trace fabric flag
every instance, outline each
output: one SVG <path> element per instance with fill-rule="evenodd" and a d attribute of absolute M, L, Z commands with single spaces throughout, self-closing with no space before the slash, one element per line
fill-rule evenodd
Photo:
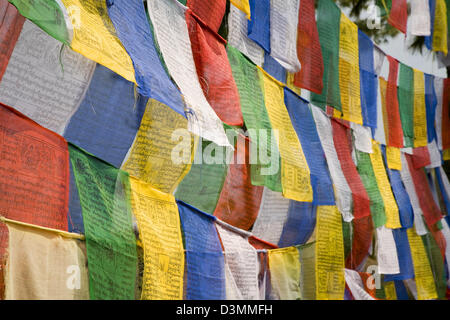
<path fill-rule="evenodd" d="M 70 45 L 73 37 L 73 30 L 74 26 L 68 14 L 66 7 L 59 1 L 35 0 L 7 0 L 15 6 L 22 16 L 33 22 L 52 37 L 67 45 Z"/>
<path fill-rule="evenodd" d="M 423 147 L 427 145 L 427 120 L 426 115 L 425 92 L 425 86 L 424 73 L 418 70 L 414 69 L 414 147 Z"/>
<path fill-rule="evenodd" d="M 386 137 L 385 128 L 387 125 L 384 120 L 386 112 L 385 111 L 385 99 L 387 83 L 385 79 L 380 76 L 378 79 L 377 103 L 377 126 L 375 130 L 372 130 L 373 134 L 375 140 L 381 144 L 387 145 L 387 141 Z"/>
<path fill-rule="evenodd" d="M 144 266 L 141 300 L 179 300 L 183 299 L 184 253 L 178 210 L 174 197 L 155 189 L 150 185 L 131 176 L 130 180 L 131 196 L 131 200 L 134 216 L 136 217 L 140 238 L 142 242 L 144 254 Z"/>
<path fill-rule="evenodd" d="M 442 219 L 440 210 L 434 200 L 428 182 L 425 172 L 421 169 L 415 169 L 412 163 L 411 155 L 405 155 L 406 160 L 408 164 L 409 171 L 412 177 L 415 189 L 418 196 L 420 206 L 422 210 L 424 218 L 429 228 L 431 228 L 435 224 Z"/>
<path fill-rule="evenodd" d="M 442 164 L 442 159 L 441 154 L 437 146 L 437 144 L 436 140 L 433 140 L 432 142 L 428 144 L 427 148 L 430 156 L 430 164 L 425 168 L 430 169 L 440 167 Z"/>
<path fill-rule="evenodd" d="M 90 85 L 82 102 L 65 129 L 64 136 L 68 141 L 78 146 L 119 168 L 132 144 L 140 125 L 148 99 L 139 95 L 135 97 L 134 85 L 117 74 L 101 65 L 97 65 Z"/>
<path fill-rule="evenodd" d="M 270 55 L 276 59 L 284 68 L 290 72 L 300 72 L 301 66 L 297 56 L 297 35 L 300 0 L 270 0 L 270 36 L 271 48 Z"/>
<path fill-rule="evenodd" d="M 322 51 L 319 40 L 319 35 L 315 15 L 314 0 L 302 0 L 300 3 L 300 8 L 298 17 L 297 46 L 297 51 L 298 59 L 301 64 L 301 68 L 299 72 L 295 74 L 294 85 L 298 87 L 304 88 L 317 94 L 321 94 L 323 87 L 323 76 L 324 68 L 322 55 Z"/>
<path fill-rule="evenodd" d="M 213 214 L 220 196 L 222 188 L 228 172 L 228 167 L 223 157 L 223 148 L 218 146 L 212 142 L 200 140 L 197 147 L 193 163 L 189 172 L 180 183 L 175 193 L 175 198 L 189 204 L 206 213 Z"/>
<path fill-rule="evenodd" d="M 381 274 L 396 274 L 400 273 L 400 269 L 398 260 L 398 256 L 392 230 L 383 226 L 376 229 L 377 237 L 377 251 L 378 273 Z"/>
<path fill-rule="evenodd" d="M 239 99 L 239 94 L 233 77 L 231 68 L 229 63 L 225 46 L 226 41 L 210 28 L 189 10 L 186 13 L 186 19 L 192 50 L 194 60 L 199 81 L 207 100 L 215 112 L 222 121 L 229 125 L 243 126 L 243 119 Z"/>
<path fill-rule="evenodd" d="M 192 11 L 196 15 L 208 25 L 214 32 L 218 32 L 222 22 L 226 9 L 226 0 L 209 1 L 199 0 L 187 0 L 186 4 Z"/>
<path fill-rule="evenodd" d="M 249 230 L 254 223 L 258 214 L 264 187 L 252 185 L 250 175 L 251 173 L 249 161 L 250 145 L 249 139 L 238 133 L 235 146 L 235 152 L 232 161 L 228 167 L 228 172 L 216 207 L 214 211 L 214 216 L 223 221 L 235 227 L 245 230 Z"/>
<path fill-rule="evenodd" d="M 239 10 L 232 2 L 230 6 L 230 11 L 228 15 L 228 44 L 239 50 L 243 54 L 251 60 L 255 64 L 262 67 L 264 60 L 264 50 L 255 42 L 248 37 L 248 20 L 245 13 Z"/>
<path fill-rule="evenodd" d="M 334 111 L 334 116 L 349 121 L 362 125 L 363 121 L 361 110 L 360 83 L 358 36 L 358 27 L 352 22 L 342 13 L 340 20 L 339 62 L 339 83 L 342 107 Z"/>
<path fill-rule="evenodd" d="M 288 217 L 290 206 L 290 200 L 282 197 L 281 193 L 275 192 L 265 187 L 263 193 L 261 200 L 261 205 L 254 224 L 251 230 L 252 234 L 257 237 L 270 243 L 277 244 L 279 241 Z"/>
<path fill-rule="evenodd" d="M 244 119 L 245 125 L 248 131 L 252 146 L 256 145 L 256 149 L 252 155 L 257 152 L 256 163 L 251 163 L 251 181 L 253 185 L 260 186 L 265 186 L 274 191 L 281 192 L 281 172 L 279 151 L 272 130 L 269 117 L 264 102 L 264 97 L 260 83 L 258 69 L 249 61 L 236 49 L 228 44 L 227 49 L 228 56 L 235 80 L 239 91 L 241 107 Z M 253 156 L 251 162 L 255 161 Z"/>
<path fill-rule="evenodd" d="M 256 43 L 267 52 L 270 53 L 271 49 L 270 42 L 271 39 L 270 34 L 270 17 L 271 7 L 270 0 L 249 0 L 250 9 L 251 13 L 251 18 L 248 22 L 248 38 L 252 40 Z"/>
<path fill-rule="evenodd" d="M 265 250 L 274 249 L 278 248 L 278 246 L 272 243 L 268 242 L 256 237 L 253 235 L 251 235 L 248 239 L 249 242 L 255 249 L 260 250 Z M 258 253 L 259 254 L 261 251 L 258 252 Z"/>
<path fill-rule="evenodd" d="M 273 77 L 280 82 L 285 83 L 286 81 L 287 76 L 287 72 L 285 68 L 275 59 L 269 54 L 270 53 L 265 52 L 263 69 L 269 74 Z"/>
<path fill-rule="evenodd" d="M 400 273 L 389 275 L 384 275 L 384 281 L 388 282 L 391 281 L 403 280 L 410 279 L 414 278 L 414 273 L 413 264 L 410 246 L 408 241 L 407 229 L 402 228 L 392 230 L 396 246 L 397 253 L 400 270 Z M 408 229 L 409 230 L 413 229 Z"/>
<path fill-rule="evenodd" d="M 448 262 L 450 259 L 450 229 L 446 219 L 442 219 L 441 222 L 443 227 L 442 229 L 442 233 L 445 238 L 447 244 L 445 254 L 446 264 L 445 262 L 447 269 L 447 274 L 450 274 L 450 265 Z M 447 275 L 447 286 L 450 282 Z"/>
<path fill-rule="evenodd" d="M 355 153 L 357 165 L 357 169 L 366 190 L 370 198 L 370 212 L 374 223 L 374 227 L 377 228 L 386 224 L 387 222 L 386 209 L 383 200 L 380 189 L 377 182 L 376 176 L 371 159 L 370 154 L 362 153 L 355 149 Z"/>
<path fill-rule="evenodd" d="M 147 106 L 134 142 L 128 153 L 128 156 L 121 168 L 122 170 L 126 171 L 131 175 L 151 185 L 155 188 L 163 192 L 172 194 L 179 183 L 185 176 L 189 172 L 193 159 L 195 147 L 195 139 L 187 130 L 188 123 L 186 119 L 156 100 L 150 99 Z M 181 132 L 178 136 L 176 132 Z"/>
<path fill-rule="evenodd" d="M 295 76 L 296 74 L 289 72 L 287 72 L 286 79 L 286 86 L 298 95 L 301 96 L 301 88 L 297 86 L 294 84 Z"/>
<path fill-rule="evenodd" d="M 386 300 L 399 300 L 397 296 L 395 284 L 394 280 L 390 282 L 385 282 L 384 285 L 384 290 L 386 298 Z"/>
<path fill-rule="evenodd" d="M 8 64 L 8 63 L 12 54 L 17 41 L 22 30 L 23 25 L 26 19 L 19 13 L 15 7 L 6 0 L 0 0 L 0 15 L 1 19 L 0 30 L 0 82 L 5 72 Z"/>
<path fill-rule="evenodd" d="M 428 234 L 421 237 L 433 275 L 434 281 L 436 288 L 436 292 L 440 300 L 445 298 L 447 286 L 446 282 L 445 259 L 445 253 L 442 255 L 439 247 L 431 234 Z M 444 240 L 445 243 L 445 237 Z"/>
<path fill-rule="evenodd" d="M 73 171 L 73 167 L 71 163 L 69 163 L 70 174 L 69 191 L 69 202 L 68 215 L 68 232 L 75 233 L 84 234 L 85 232 L 83 221 L 82 210 L 78 190 L 76 183 L 75 178 Z"/>
<path fill-rule="evenodd" d="M 426 253 L 424 245 L 421 238 L 417 234 L 413 228 L 407 230 L 408 239 L 411 250 L 411 254 L 413 262 L 415 278 L 417 289 L 418 300 L 425 300 L 436 299 L 438 298 L 432 272 Z"/>
<path fill-rule="evenodd" d="M 448 78 L 443 80 L 444 84 L 443 85 L 442 108 L 442 112 L 437 116 L 441 115 L 442 121 L 441 125 L 442 139 L 442 150 L 446 150 L 450 148 L 450 78 Z"/>
<path fill-rule="evenodd" d="M 187 272 L 185 290 L 185 299 L 190 300 L 206 300 L 210 299 L 217 300 L 225 300 L 225 288 L 224 257 L 219 237 L 214 223 L 215 219 L 213 216 L 206 214 L 183 202 L 177 200 L 185 246 L 186 264 Z"/>
<path fill-rule="evenodd" d="M 404 143 L 405 147 L 414 147 L 414 72 L 412 68 L 400 62 L 398 85 L 398 98 L 400 115 L 402 126 L 404 139 Z"/>
<path fill-rule="evenodd" d="M 5 277 L 6 287 L 5 300 L 89 300 L 89 288 L 85 243 L 70 237 L 71 233 L 62 235 L 55 232 L 13 223 L 7 223 L 9 235 L 8 261 Z"/>
<path fill-rule="evenodd" d="M 377 3 L 381 3 L 383 7 L 381 7 L 382 15 L 386 14 L 388 15 L 387 19 L 389 24 L 397 29 L 406 35 L 407 24 L 408 14 L 408 8 L 406 0 L 378 0 Z"/>
<path fill-rule="evenodd" d="M 313 202 L 313 193 L 310 180 L 310 172 L 299 140 L 291 123 L 288 112 L 284 103 L 284 95 L 283 84 L 280 83 L 260 68 L 259 76 L 263 84 L 266 109 L 273 129 L 278 131 L 276 132 L 281 158 L 281 178 L 283 190 L 283 196 L 292 200 Z"/>
<path fill-rule="evenodd" d="M 272 293 L 275 299 L 282 300 L 300 300 L 302 296 L 300 288 L 300 277 L 301 269 L 299 251 L 294 247 L 288 247 L 286 248 L 270 250 L 268 252 L 270 275 L 272 289 Z"/>
<path fill-rule="evenodd" d="M 385 146 L 386 153 L 387 167 L 388 168 L 392 170 L 396 170 L 398 171 L 402 170 L 401 157 L 401 149 L 394 147 L 389 146 Z M 381 146 L 385 147 L 382 145 L 381 145 Z"/>
<path fill-rule="evenodd" d="M 370 206 L 371 205 L 368 193 L 358 172 L 358 170 L 352 158 L 352 150 L 349 138 L 349 130 L 336 121 L 332 120 L 331 122 L 332 128 L 332 135 L 337 155 L 343 172 L 352 193 L 353 203 L 353 216 L 358 219 L 364 217 L 369 216 L 371 211 Z"/>
<path fill-rule="evenodd" d="M 370 294 L 365 291 L 365 287 L 363 283 L 362 279 L 358 272 L 349 269 L 345 269 L 345 281 L 349 288 L 355 300 L 375 300 Z"/>
<path fill-rule="evenodd" d="M 413 154 L 411 158 L 414 169 L 417 169 L 425 167 L 431 164 L 430 154 L 428 150 L 428 147 L 421 147 L 417 148 L 413 148 Z"/>
<path fill-rule="evenodd" d="M 316 251 L 316 259 L 315 263 L 316 269 L 316 299 L 321 300 L 343 300 L 345 287 L 344 270 L 344 251 L 341 216 L 336 206 L 319 206 L 317 210 Z"/>
<path fill-rule="evenodd" d="M 386 227 L 392 229 L 401 228 L 399 213 L 398 207 L 391 189 L 391 185 L 387 176 L 385 167 L 383 161 L 381 150 L 379 145 L 374 141 L 373 146 L 374 153 L 370 154 L 370 158 L 372 166 L 380 194 L 382 198 L 385 210 L 386 218 Z"/>
<path fill-rule="evenodd" d="M 443 134 L 443 130 L 442 132 L 443 126 L 442 127 L 443 121 L 447 121 L 442 116 L 444 108 L 443 104 L 444 94 L 444 88 L 445 80 L 436 76 L 434 80 L 434 85 L 437 101 L 435 117 L 434 121 L 435 125 L 436 135 L 436 139 L 437 145 L 439 150 L 443 151 L 443 140 L 442 142 Z"/>
<path fill-rule="evenodd" d="M 344 221 L 349 222 L 353 219 L 352 210 L 352 193 L 345 177 L 334 145 L 332 129 L 330 119 L 318 108 L 312 105 L 311 109 L 314 119 L 316 127 L 325 156 L 333 183 L 336 201 L 336 204 L 343 217 Z"/>
<path fill-rule="evenodd" d="M 250 20 L 251 14 L 249 0 L 230 0 L 231 4 L 233 4 L 233 5 L 244 13 L 245 13 L 248 20 Z"/>
<path fill-rule="evenodd" d="M 153 98 L 163 103 L 184 116 L 184 106 L 180 92 L 178 90 L 165 72 L 154 45 L 154 40 L 146 14 L 143 2 L 139 0 L 120 0 L 118 1 L 107 1 L 108 14 L 117 32 L 119 38 L 133 62 L 135 73 L 136 81 L 138 85 L 138 92 L 144 96 Z"/>
<path fill-rule="evenodd" d="M 223 247 L 225 255 L 226 296 L 227 300 L 254 300 L 259 299 L 258 278 L 258 259 L 256 251 L 248 242 L 249 234 L 241 231 L 229 225 L 217 220 L 216 225 Z"/>
<path fill-rule="evenodd" d="M 373 220 L 371 215 L 359 218 L 352 219 L 352 223 L 353 237 L 352 241 L 350 254 L 346 257 L 346 268 L 353 269 L 359 269 L 359 266 L 364 262 L 368 255 L 372 244 L 372 239 L 374 230 L 373 225 Z"/>
<path fill-rule="evenodd" d="M 437 167 L 439 168 L 435 168 L 435 172 L 438 183 L 439 188 L 441 192 L 444 204 L 446 209 L 447 215 L 447 217 L 450 212 L 450 183 L 446 174 L 443 168 L 441 167 Z"/>
<path fill-rule="evenodd" d="M 84 0 L 61 0 L 67 11 L 70 19 L 75 24 L 73 30 L 73 38 L 70 45 L 73 50 L 98 63 L 103 65 L 108 68 L 117 73 L 129 81 L 136 82 L 134 72 L 133 64 L 131 59 L 117 36 L 115 28 L 108 15 L 106 1 Z"/>
<path fill-rule="evenodd" d="M 391 56 L 387 56 L 389 63 L 389 76 L 387 84 L 386 93 L 386 113 L 388 129 L 388 137 L 387 145 L 399 148 L 403 148 L 403 138 L 402 125 L 400 117 L 397 87 L 398 77 L 399 62 Z"/>
<path fill-rule="evenodd" d="M 30 21 L 25 21 L 24 25 L 11 57 L 0 85 L 0 101 L 11 106 L 45 127 L 61 135 L 67 123 L 80 104 L 90 83 L 96 64 L 68 48 L 62 49 L 64 45 L 49 36 Z"/>
<path fill-rule="evenodd" d="M 136 272 L 138 263 L 136 245 L 136 240 L 133 229 L 130 199 L 130 188 L 127 174 L 88 154 L 73 145 L 69 145 L 70 156 L 79 193 L 81 205 L 83 210 L 83 219 L 85 230 L 87 254 L 89 265 L 89 285 L 90 299 L 95 300 L 104 299 L 109 300 L 124 299 L 129 300 L 135 298 Z"/>
<path fill-rule="evenodd" d="M 315 300 L 316 298 L 315 268 L 315 255 L 316 247 L 314 242 L 303 245 L 295 246 L 299 252 L 301 269 L 300 276 L 300 284 L 301 296 L 303 300 Z"/>
<path fill-rule="evenodd" d="M 350 122 L 350 127 L 352 130 L 354 140 L 353 140 L 355 148 L 362 152 L 369 153 L 373 153 L 372 146 L 372 135 L 370 127 L 363 126 L 355 123 L 354 122 Z"/>
<path fill-rule="evenodd" d="M 432 40 L 432 51 L 438 51 L 443 52 L 444 56 L 446 56 L 448 52 L 448 48 L 447 44 L 448 38 L 448 30 L 447 11 L 448 9 L 445 0 L 436 0 L 435 12 L 433 29 Z"/>
<path fill-rule="evenodd" d="M 311 173 L 311 180 L 313 191 L 313 203 L 316 205 L 335 205 L 333 186 L 328 169 L 327 162 L 324 153 L 311 111 L 307 102 L 287 88 L 284 88 L 284 102 L 294 128 L 301 143 L 302 147 L 305 151 L 305 157 Z"/>
<path fill-rule="evenodd" d="M 185 15 L 187 8 L 175 0 L 168 1 L 147 1 L 147 9 L 153 25 L 157 41 L 170 75 L 178 86 L 184 96 L 188 109 L 186 112 L 189 122 L 189 129 L 192 133 L 214 142 L 222 146 L 229 146 L 228 140 L 225 134 L 222 123 L 208 102 L 203 92 L 197 75 L 188 28 Z"/>
<path fill-rule="evenodd" d="M 411 4 L 410 27 L 411 34 L 417 36 L 430 36 L 430 15 L 429 0 L 419 0 L 417 1 L 412 1 Z"/>
<path fill-rule="evenodd" d="M 430 34 L 429 36 L 425 36 L 425 44 L 428 50 L 432 51 L 432 46 L 434 30 L 434 26 L 436 7 L 436 1 L 438 0 L 429 0 L 428 3 L 429 3 L 430 21 Z"/>
<path fill-rule="evenodd" d="M 278 244 L 280 248 L 304 244 L 310 239 L 314 231 L 316 224 L 316 216 L 317 206 L 308 202 L 299 202 L 291 200 L 289 206 L 287 218 L 284 225 Z"/>
<path fill-rule="evenodd" d="M 324 70 L 323 77 L 323 89 L 320 95 L 313 92 L 311 95 L 311 102 L 325 110 L 326 104 L 338 110 L 342 110 L 339 82 L 339 48 L 341 11 L 333 1 L 329 0 L 319 0 L 317 11 L 317 25 L 320 43 L 323 59 Z"/>
<path fill-rule="evenodd" d="M 358 29 L 359 64 L 360 74 L 360 85 L 361 107 L 361 111 L 363 119 L 363 125 L 374 129 L 378 126 L 376 122 L 377 116 L 377 85 L 378 87 L 377 79 L 374 67 L 374 46 L 371 40 L 365 33 Z"/>
<path fill-rule="evenodd" d="M 435 118 L 436 114 L 437 99 L 434 86 L 435 78 L 434 76 L 429 74 L 425 74 L 425 90 L 426 110 L 427 126 L 427 130 L 428 144 L 429 144 L 436 139 L 436 131 L 434 123 Z"/>
<path fill-rule="evenodd" d="M 388 167 L 386 167 L 391 187 L 398 207 L 401 225 L 402 227 L 407 229 L 413 227 L 414 216 L 413 209 L 411 203 L 410 198 L 405 188 L 401 179 L 401 172 L 402 168 L 399 170 L 394 170 Z M 387 154 L 388 147 L 381 146 L 383 154 Z"/>

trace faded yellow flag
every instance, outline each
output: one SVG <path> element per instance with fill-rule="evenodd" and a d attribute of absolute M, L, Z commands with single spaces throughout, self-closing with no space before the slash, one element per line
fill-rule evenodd
<path fill-rule="evenodd" d="M 434 51 L 439 51 L 444 53 L 446 56 L 448 52 L 448 34 L 447 36 L 448 31 L 447 10 L 450 10 L 450 8 L 447 8 L 445 0 L 436 0 L 435 13 L 435 20 L 434 18 L 432 49 Z"/>
<path fill-rule="evenodd" d="M 61 0 L 66 8 L 74 28 L 71 46 L 73 50 L 98 63 L 110 69 L 123 77 L 128 81 L 135 82 L 134 68 L 131 59 L 117 36 L 114 26 L 109 17 L 106 5 L 106 1 L 90 0 Z"/>
<path fill-rule="evenodd" d="M 274 134 L 277 139 L 281 157 L 281 178 L 283 194 L 285 198 L 306 202 L 312 202 L 313 198 L 313 194 L 310 179 L 310 171 L 305 158 L 300 142 L 291 122 L 288 112 L 284 103 L 284 91 L 283 84 L 272 77 L 259 67 L 258 68 L 260 77 L 264 93 L 265 104 L 272 127 L 275 131 Z"/>
<path fill-rule="evenodd" d="M 427 146 L 427 130 L 426 115 L 425 92 L 425 86 L 424 75 L 421 71 L 414 69 L 414 133 L 414 148 Z"/>
<path fill-rule="evenodd" d="M 287 247 L 287 248 L 268 250 L 270 275 L 272 288 L 272 294 L 277 298 L 281 300 L 301 300 L 300 279 L 301 270 L 299 251 L 294 247 Z"/>
<path fill-rule="evenodd" d="M 175 199 L 172 195 L 164 193 L 151 187 L 150 185 L 130 176 L 131 198 L 133 212 L 136 217 L 144 253 L 144 269 L 141 299 L 146 300 L 178 300 L 183 299 L 184 254 L 184 252 L 178 210 Z"/>
<path fill-rule="evenodd" d="M 384 284 L 384 288 L 386 300 L 397 300 L 395 285 L 393 281 L 389 281 L 391 282 L 387 282 Z"/>

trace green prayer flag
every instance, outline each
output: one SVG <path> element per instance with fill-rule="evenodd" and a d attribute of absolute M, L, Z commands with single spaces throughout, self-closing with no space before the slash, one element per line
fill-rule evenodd
<path fill-rule="evenodd" d="M 438 299 L 445 299 L 447 286 L 446 281 L 446 274 L 444 262 L 441 252 L 435 240 L 430 232 L 420 237 L 424 245 L 433 275 L 434 280 L 436 288 L 436 291 L 438 295 Z"/>
<path fill-rule="evenodd" d="M 399 75 L 398 96 L 400 116 L 401 120 L 404 138 L 404 143 L 405 147 L 414 147 L 414 80 L 414 73 L 413 69 L 406 65 L 400 63 Z"/>

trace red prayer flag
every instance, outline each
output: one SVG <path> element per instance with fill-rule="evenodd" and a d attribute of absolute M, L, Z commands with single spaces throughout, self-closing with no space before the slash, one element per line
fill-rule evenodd
<path fill-rule="evenodd" d="M 388 128 L 388 140 L 387 144 L 392 147 L 401 148 L 403 147 L 403 133 L 399 109 L 399 105 L 397 93 L 397 83 L 399 64 L 397 60 L 390 56 L 387 56 L 389 63 L 389 76 L 387 84 L 386 95 L 386 105 Z"/>

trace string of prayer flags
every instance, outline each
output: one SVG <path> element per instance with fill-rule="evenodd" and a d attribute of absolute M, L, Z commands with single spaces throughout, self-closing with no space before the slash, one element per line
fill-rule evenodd
<path fill-rule="evenodd" d="M 139 0 L 121 0 L 119 1 L 107 1 L 108 14 L 117 32 L 118 37 L 133 61 L 134 70 L 139 93 L 144 96 L 153 98 L 163 103 L 184 116 L 184 106 L 180 92 L 169 78 L 161 64 L 159 57 L 154 45 L 154 40 L 147 17 L 145 13 L 144 3 Z"/>
<path fill-rule="evenodd" d="M 150 185 L 131 176 L 130 180 L 131 196 L 131 201 L 134 215 L 136 218 L 143 249 L 144 268 L 143 275 L 141 300 L 179 300 L 183 299 L 183 281 L 185 260 L 180 223 L 180 219 L 177 205 L 173 196 L 162 192 L 154 188 Z"/>
<path fill-rule="evenodd" d="M 132 209 L 130 203 L 130 186 L 127 174 L 88 154 L 73 145 L 69 145 L 70 159 L 72 163 L 83 213 L 83 220 L 85 229 L 87 256 L 89 264 L 89 287 L 90 299 L 95 300 L 104 299 L 108 300 L 115 299 L 124 299 L 129 300 L 135 298 L 137 263 L 136 239 L 134 234 L 132 222 Z"/>
<path fill-rule="evenodd" d="M 132 144 L 140 125 L 148 99 L 140 95 L 135 97 L 134 85 L 117 74 L 101 65 L 97 65 L 89 87 L 77 110 L 70 119 L 63 136 L 70 142 L 119 168 Z"/>
<path fill-rule="evenodd" d="M 361 111 L 364 125 L 374 129 L 377 127 L 376 118 L 377 120 L 377 85 L 378 87 L 377 79 L 374 67 L 374 44 L 368 36 L 360 30 L 358 30 L 359 65 L 360 73 L 360 87 L 361 107 Z"/>
<path fill-rule="evenodd" d="M 297 39 L 298 19 L 300 0 L 270 0 L 270 38 L 271 46 L 270 55 L 274 58 L 288 71 L 294 73 L 300 71 L 301 66 L 297 56 Z"/>
<path fill-rule="evenodd" d="M 316 259 L 315 263 L 316 273 L 316 299 L 321 300 L 343 300 L 345 287 L 344 270 L 344 251 L 341 216 L 336 206 L 319 206 L 317 210 L 316 251 Z"/>
<path fill-rule="evenodd" d="M 403 147 L 403 138 L 402 125 L 400 117 L 397 87 L 398 76 L 399 62 L 391 56 L 387 56 L 389 63 L 389 76 L 387 84 L 386 93 L 386 110 L 388 130 L 387 145 L 394 147 L 401 148 Z"/>
<path fill-rule="evenodd" d="M 287 88 L 284 88 L 284 102 L 290 117 L 291 122 L 303 148 L 305 156 L 311 175 L 311 182 L 313 190 L 313 203 L 316 205 L 335 205 L 334 193 L 330 175 L 328 171 L 327 164 L 312 114 L 307 102 Z"/>
<path fill-rule="evenodd" d="M 356 25 L 341 12 L 340 24 L 339 47 L 339 84 L 341 100 L 341 109 L 335 109 L 334 116 L 345 120 L 354 122 L 361 125 L 363 124 L 361 109 L 360 84 L 359 56 L 358 41 L 358 29 Z"/>
<path fill-rule="evenodd" d="M 212 216 L 202 212 L 183 202 L 177 201 L 183 235 L 185 251 L 187 272 L 185 288 L 185 299 L 192 300 L 225 299 L 225 276 L 224 257 L 219 237 L 214 222 L 216 219 Z"/>
<path fill-rule="evenodd" d="M 231 1 L 230 10 L 228 17 L 228 44 L 239 50 L 243 54 L 251 60 L 255 64 L 262 67 L 264 60 L 264 50 L 258 44 L 248 37 L 248 20 L 246 14 L 237 7 Z"/>
<path fill-rule="evenodd" d="M 348 136 L 349 130 L 334 120 L 331 121 L 332 131 L 332 135 L 336 151 L 343 173 L 351 190 L 353 202 L 353 214 L 356 219 L 370 215 L 371 209 L 370 210 L 371 202 L 368 193 L 358 172 L 358 170 L 352 158 L 352 149 L 350 145 L 349 134 Z"/>
<path fill-rule="evenodd" d="M 251 231 L 253 235 L 266 241 L 275 244 L 279 243 L 283 230 L 283 228 L 286 224 L 290 208 L 290 201 L 282 196 L 280 192 L 275 192 L 265 187 L 263 193 L 261 200 L 261 204 L 254 224 Z"/>
<path fill-rule="evenodd" d="M 5 72 L 11 56 L 22 29 L 25 19 L 17 10 L 15 7 L 6 0 L 0 0 L 0 16 L 1 18 L 0 31 L 0 80 L 1 80 Z"/>
<path fill-rule="evenodd" d="M 414 69 L 414 147 L 423 147 L 427 146 L 427 120 L 426 115 L 425 92 L 425 86 L 424 73 L 418 70 Z"/>
<path fill-rule="evenodd" d="M 128 153 L 128 156 L 121 168 L 131 175 L 151 185 L 157 189 L 163 192 L 172 194 L 181 180 L 186 176 L 190 169 L 194 154 L 195 148 L 195 139 L 187 130 L 188 123 L 186 119 L 163 104 L 150 98 L 145 111 L 133 144 Z M 173 139 L 176 132 L 181 133 Z"/>
<path fill-rule="evenodd" d="M 225 40 L 207 26 L 203 21 L 188 10 L 186 14 L 186 21 L 189 33 L 193 56 L 199 81 L 207 100 L 219 118 L 228 125 L 239 126 L 243 126 L 243 119 L 239 99 L 239 95 L 228 59 L 225 47 Z"/>
<path fill-rule="evenodd" d="M 92 61 L 66 47 L 62 49 L 63 45 L 48 35 L 28 19 L 24 24 L 1 82 L 0 91 L 0 100 L 26 115 L 44 127 L 61 135 L 71 116 L 75 112 L 84 96 L 91 80 L 96 64 Z"/>
<path fill-rule="evenodd" d="M 73 37 L 73 30 L 75 26 L 69 17 L 68 11 L 61 1 L 31 0 L 8 0 L 11 4 L 15 6 L 21 15 L 34 23 L 51 36 L 57 40 L 67 45 L 70 45 Z M 79 19 L 73 22 L 79 23 Z"/>
<path fill-rule="evenodd" d="M 58 233 L 13 223 L 6 223 L 9 235 L 8 259 L 5 275 L 6 289 L 5 300 L 89 300 L 89 287 L 85 244 L 80 241 Z"/>
<path fill-rule="evenodd" d="M 185 5 L 189 7 L 195 15 L 199 17 L 203 21 L 212 29 L 210 30 L 217 32 L 221 26 L 222 20 L 225 14 L 226 8 L 226 0 L 211 1 L 195 0 L 187 0 Z"/>
<path fill-rule="evenodd" d="M 73 38 L 70 45 L 73 50 L 119 74 L 127 80 L 136 83 L 135 78 L 133 64 L 131 59 L 117 36 L 115 28 L 108 15 L 106 1 L 84 0 L 61 0 L 67 11 L 70 20 L 76 22 L 73 31 Z"/>
<path fill-rule="evenodd" d="M 261 201 L 264 186 L 252 186 L 250 176 L 251 172 L 250 167 L 250 142 L 248 138 L 238 134 L 236 138 L 235 151 L 231 162 L 228 167 L 228 172 L 223 185 L 221 193 L 214 212 L 214 216 L 223 221 L 235 227 L 248 231 L 255 222 Z"/>
<path fill-rule="evenodd" d="M 224 251 L 225 257 L 226 296 L 227 300 L 259 300 L 258 275 L 259 270 L 258 265 L 258 260 L 256 250 L 252 247 L 248 241 L 249 234 L 239 230 L 217 219 L 216 227 L 219 234 Z"/>
<path fill-rule="evenodd" d="M 227 175 L 228 169 L 223 153 L 223 148 L 218 146 L 212 142 L 200 140 L 198 144 L 192 165 L 189 172 L 180 183 L 175 193 L 175 198 L 189 204 L 206 213 L 213 214 L 220 196 L 223 185 Z"/>
<path fill-rule="evenodd" d="M 339 81 L 339 52 L 340 26 L 341 12 L 335 3 L 330 0 L 319 0 L 317 10 L 317 25 L 320 43 L 323 59 L 323 65 L 324 69 L 323 76 L 323 88 L 321 94 L 311 92 L 311 102 L 315 105 L 324 109 L 328 105 L 338 110 L 342 110 Z"/>
<path fill-rule="evenodd" d="M 316 212 L 318 207 L 312 203 L 308 202 L 300 202 L 291 200 L 289 206 L 288 213 L 278 244 L 279 248 L 304 244 L 310 239 L 314 231 L 316 224 Z"/>
<path fill-rule="evenodd" d="M 250 9 L 251 13 L 251 18 L 248 22 L 248 38 L 252 40 L 256 43 L 267 52 L 270 53 L 271 49 L 270 42 L 271 39 L 270 34 L 270 17 L 271 7 L 270 0 L 249 0 Z"/>
<path fill-rule="evenodd" d="M 343 217 L 344 221 L 348 222 L 353 219 L 352 210 L 352 192 L 345 177 L 334 145 L 332 129 L 330 119 L 318 108 L 312 105 L 311 109 L 314 119 L 317 131 L 326 159 L 333 184 L 337 206 Z M 357 214 L 362 212 L 356 210 Z"/>
<path fill-rule="evenodd" d="M 402 127 L 403 130 L 404 144 L 405 147 L 414 147 L 414 79 L 414 72 L 412 68 L 402 63 L 400 63 L 398 79 L 398 95 L 399 109 Z"/>
<path fill-rule="evenodd" d="M 272 290 L 272 295 L 279 300 L 300 300 L 302 297 L 300 286 L 300 277 L 301 269 L 299 253 L 296 247 L 288 247 L 286 248 L 276 249 L 268 251 L 268 255 L 270 274 L 270 278 Z"/>
<path fill-rule="evenodd" d="M 281 192 L 281 170 L 279 153 L 268 114 L 265 106 L 263 89 L 260 85 L 259 73 L 257 67 L 249 61 L 236 49 L 228 44 L 227 51 L 234 78 L 238 87 L 242 112 L 244 119 L 245 125 L 248 131 L 251 144 L 256 147 L 257 154 L 256 163 L 251 163 L 251 181 L 253 185 L 260 186 L 265 186 L 274 191 Z"/>
<path fill-rule="evenodd" d="M 291 123 L 288 112 L 284 103 L 284 94 L 283 85 L 259 67 L 259 74 L 264 91 L 265 104 L 273 130 L 276 130 L 278 145 L 281 157 L 281 178 L 284 197 L 294 200 L 312 202 L 313 200 L 313 193 L 310 181 L 310 172 L 299 140 Z"/>
<path fill-rule="evenodd" d="M 300 8 L 298 16 L 297 45 L 297 51 L 298 59 L 301 64 L 301 68 L 299 72 L 295 73 L 294 85 L 298 87 L 304 88 L 317 94 L 322 93 L 323 83 L 323 75 L 324 69 L 322 56 L 322 52 L 319 40 L 319 35 L 315 17 L 314 0 L 304 0 L 300 2 Z"/>
<path fill-rule="evenodd" d="M 157 41 L 168 70 L 184 97 L 188 109 L 186 112 L 189 122 L 189 129 L 192 133 L 214 142 L 221 146 L 230 146 L 224 130 L 222 123 L 207 100 L 201 87 L 197 74 L 186 19 L 186 12 L 187 8 L 175 0 L 161 2 L 147 1 L 147 9 L 152 22 Z"/>

